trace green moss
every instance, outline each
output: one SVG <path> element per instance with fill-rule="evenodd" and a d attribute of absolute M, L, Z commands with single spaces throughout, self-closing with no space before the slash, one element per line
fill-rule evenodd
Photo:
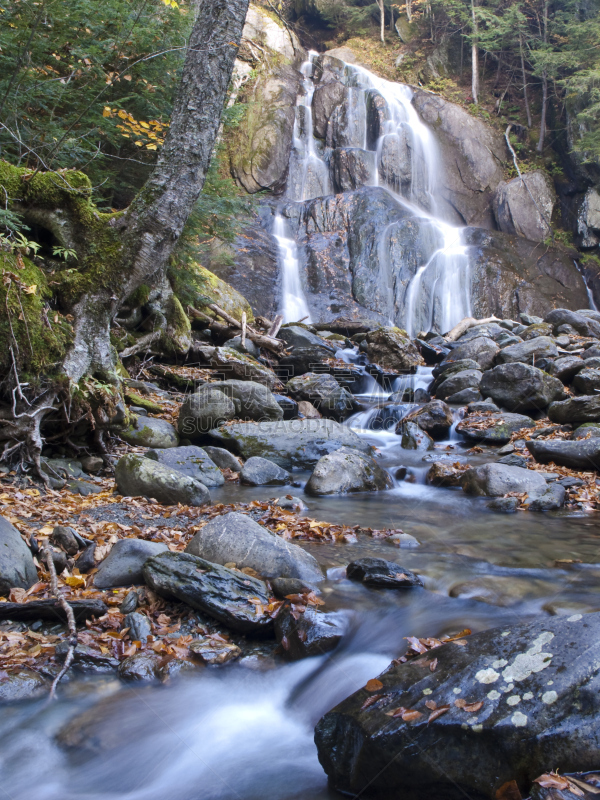
<path fill-rule="evenodd" d="M 149 413 L 159 414 L 163 411 L 162 407 L 148 399 L 134 392 L 129 391 L 125 393 L 125 399 L 128 404 L 146 409 Z"/>
<path fill-rule="evenodd" d="M 251 306 L 244 296 L 231 286 L 216 275 L 196 262 L 193 266 L 203 290 L 203 294 L 229 314 L 241 322 L 244 311 L 249 324 L 254 318 Z M 217 317 L 209 309 L 205 309 L 205 313 Z"/>
<path fill-rule="evenodd" d="M 138 308 L 144 305 L 148 302 L 150 294 L 150 287 L 143 283 L 126 301 L 127 305 L 131 308 Z"/>
<path fill-rule="evenodd" d="M 166 328 L 161 338 L 160 347 L 166 353 L 177 355 L 185 354 L 189 349 L 191 341 L 191 324 L 180 302 L 176 296 L 172 295 L 167 304 L 166 312 L 167 324 Z"/>

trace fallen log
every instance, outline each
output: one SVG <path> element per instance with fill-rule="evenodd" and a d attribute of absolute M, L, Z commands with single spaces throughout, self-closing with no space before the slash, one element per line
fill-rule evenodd
<path fill-rule="evenodd" d="M 452 328 L 444 337 L 447 341 L 452 342 L 456 341 L 468 330 L 473 327 L 494 322 L 499 322 L 502 320 L 492 315 L 491 317 L 482 319 L 469 318 L 465 318 Z"/>
<path fill-rule="evenodd" d="M 252 341 L 259 347 L 262 347 L 272 352 L 277 356 L 281 356 L 285 350 L 285 342 L 268 335 L 262 334 L 252 328 L 246 324 L 246 337 Z M 232 326 L 241 331 L 243 324 L 214 304 L 211 304 L 206 307 L 223 318 L 231 326 L 226 330 L 230 330 Z M 219 325 L 222 330 L 223 326 L 218 323 L 206 314 L 188 305 L 188 314 L 196 319 L 200 319 L 206 322 L 209 329 L 213 330 L 213 325 Z"/>
<path fill-rule="evenodd" d="M 54 598 L 43 600 L 35 600 L 24 603 L 18 603 L 6 602 L 0 603 L 0 620 L 23 621 L 27 622 L 41 619 L 56 622 L 67 622 L 67 614 L 59 600 Z M 103 601 L 91 599 L 69 599 L 68 603 L 72 609 L 76 621 L 83 621 L 92 617 L 100 617 L 107 613 L 108 608 Z"/>

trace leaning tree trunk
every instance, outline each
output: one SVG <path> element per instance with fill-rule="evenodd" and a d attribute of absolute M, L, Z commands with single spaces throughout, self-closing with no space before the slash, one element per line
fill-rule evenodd
<path fill-rule="evenodd" d="M 250 0 L 200 0 L 168 133 L 152 174 L 127 211 L 121 215 L 111 215 L 106 221 L 106 236 L 114 245 L 104 269 L 112 275 L 109 281 L 102 273 L 74 303 L 70 311 L 73 317 L 74 340 L 62 364 L 63 387 L 50 389 L 33 405 L 20 398 L 21 386 L 15 369 L 17 395 L 12 410 L 0 413 L 0 440 L 5 442 L 5 454 L 12 452 L 22 441 L 28 456 L 39 468 L 42 443 L 40 425 L 43 419 L 59 405 L 64 408 L 64 377 L 68 381 L 67 392 L 84 378 L 90 377 L 104 384 L 114 384 L 118 396 L 119 380 L 116 375 L 116 356 L 110 342 L 110 324 L 123 302 L 141 285 L 156 286 L 164 283 L 168 261 L 204 185 Z M 52 213 L 45 209 L 48 225 L 52 224 Z M 96 229 L 102 216 L 94 212 Z M 100 408 L 100 419 L 95 421 L 98 429 L 103 420 Z"/>
<path fill-rule="evenodd" d="M 471 4 L 472 26 L 472 95 L 473 103 L 477 105 L 479 100 L 479 63 L 478 59 L 477 24 L 477 20 L 475 12 L 475 0 L 472 0 Z"/>

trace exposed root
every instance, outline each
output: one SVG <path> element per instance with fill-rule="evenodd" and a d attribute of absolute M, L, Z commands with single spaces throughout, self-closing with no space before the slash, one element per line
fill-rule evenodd
<path fill-rule="evenodd" d="M 42 556 L 47 566 L 50 577 L 50 585 L 51 591 L 58 601 L 63 609 L 67 618 L 70 636 L 69 639 L 69 647 L 65 661 L 62 668 L 55 678 L 51 686 L 48 701 L 54 700 L 57 686 L 70 667 L 74 657 L 74 653 L 78 640 L 75 618 L 72 607 L 59 592 L 56 571 L 52 557 L 51 547 L 47 546 L 42 550 Z"/>

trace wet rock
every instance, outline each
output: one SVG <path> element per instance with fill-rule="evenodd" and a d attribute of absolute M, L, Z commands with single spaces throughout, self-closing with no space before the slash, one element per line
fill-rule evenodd
<path fill-rule="evenodd" d="M 150 621 L 146 615 L 134 611 L 127 614 L 123 621 L 123 628 L 129 628 L 128 634 L 130 641 L 138 641 L 145 643 L 148 637 L 152 632 L 152 627 Z"/>
<path fill-rule="evenodd" d="M 232 398 L 223 392 L 208 385 L 186 398 L 181 407 L 178 419 L 178 430 L 182 436 L 192 441 L 202 441 L 209 430 L 225 421 L 235 418 L 235 406 Z"/>
<path fill-rule="evenodd" d="M 551 234 L 550 223 L 556 197 L 552 183 L 546 173 L 540 169 L 514 178 L 507 182 L 501 181 L 494 192 L 493 201 L 494 215 L 501 231 L 526 238 L 531 241 L 542 242 Z"/>
<path fill-rule="evenodd" d="M 469 388 L 478 388 L 482 378 L 482 372 L 478 370 L 466 370 L 458 372 L 452 374 L 441 383 L 437 388 L 435 393 L 437 398 L 443 400 L 447 400 L 450 396 Z"/>
<path fill-rule="evenodd" d="M 525 493 L 531 498 L 536 498 L 545 493 L 547 486 L 545 479 L 538 473 L 534 471 L 498 463 L 490 463 L 469 469 L 464 473 L 461 483 L 464 493 L 480 496 L 503 496 L 509 493 Z"/>
<path fill-rule="evenodd" d="M 76 564 L 79 570 L 83 575 L 95 568 L 95 558 L 94 556 L 96 548 L 96 544 L 93 542 L 86 546 L 77 559 Z"/>
<path fill-rule="evenodd" d="M 162 659 L 159 655 L 151 651 L 146 651 L 137 653 L 124 659 L 120 664 L 118 670 L 118 674 L 121 679 L 127 682 L 151 682 L 159 679 L 159 671 Z"/>
<path fill-rule="evenodd" d="M 570 383 L 575 376 L 585 365 L 583 360 L 578 356 L 566 356 L 557 359 L 548 367 L 547 371 L 550 375 L 554 376 L 566 384 Z"/>
<path fill-rule="evenodd" d="M 492 401 L 490 397 L 488 399 L 471 403 L 468 404 L 467 413 L 470 414 L 481 414 L 489 412 L 495 413 L 500 411 L 499 407 L 494 403 Z"/>
<path fill-rule="evenodd" d="M 430 389 L 434 392 L 441 383 L 453 374 L 458 372 L 476 370 L 480 370 L 478 363 L 472 359 L 467 359 L 457 360 L 447 360 L 440 363 L 433 368 L 432 373 L 434 381 Z"/>
<path fill-rule="evenodd" d="M 482 399 L 481 393 L 476 388 L 467 388 L 445 398 L 447 403 L 453 405 L 466 405 L 472 402 L 476 402 Z"/>
<path fill-rule="evenodd" d="M 37 573 L 31 552 L 23 540 L 18 530 L 10 522 L 0 515 L 0 596 L 9 594 L 12 587 L 28 589 L 37 582 Z"/>
<path fill-rule="evenodd" d="M 67 621 L 66 613 L 57 599 L 47 599 L 45 600 L 29 600 L 23 603 L 4 602 L 0 604 L 0 620 L 22 621 L 31 622 L 36 620 Z M 83 622 L 94 617 L 102 617 L 109 609 L 102 600 L 94 599 L 69 599 L 70 604 L 77 622 Z"/>
<path fill-rule="evenodd" d="M 275 505 L 285 509 L 300 512 L 308 510 L 308 508 L 301 498 L 293 495 L 286 495 L 276 500 Z"/>
<path fill-rule="evenodd" d="M 242 468 L 239 474 L 241 483 L 254 486 L 267 485 L 284 485 L 290 483 L 291 477 L 289 473 L 278 465 L 273 462 L 263 458 L 254 456 L 248 459 Z"/>
<path fill-rule="evenodd" d="M 313 606 L 307 606 L 304 612 L 294 614 L 293 610 L 288 607 L 283 608 L 275 620 L 275 634 L 277 641 L 281 644 L 285 657 L 291 660 L 298 660 L 303 658 L 322 655 L 335 649 L 346 632 L 347 626 L 347 619 L 342 613 L 325 613 L 316 611 Z"/>
<path fill-rule="evenodd" d="M 402 423 L 402 433 L 401 446 L 403 449 L 423 451 L 433 450 L 434 446 L 434 440 L 414 422 L 406 421 Z M 399 433 L 398 429 L 396 432 Z"/>
<path fill-rule="evenodd" d="M 487 507 L 491 510 L 501 513 L 516 513 L 519 506 L 519 499 L 515 497 L 497 497 L 492 499 L 487 503 Z"/>
<path fill-rule="evenodd" d="M 402 426 L 408 422 L 414 422 L 434 439 L 441 439 L 446 438 L 453 423 L 453 417 L 451 409 L 442 400 L 434 400 L 410 412 L 400 421 L 396 430 L 397 433 L 402 431 Z"/>
<path fill-rule="evenodd" d="M 437 344 L 418 339 L 415 342 L 423 358 L 427 364 L 437 364 L 443 361 L 448 356 L 450 351 L 446 348 Z"/>
<path fill-rule="evenodd" d="M 287 347 L 295 349 L 311 347 L 324 349 L 334 356 L 335 348 L 328 342 L 320 336 L 299 325 L 285 325 L 280 330 L 278 334 L 278 338 L 285 342 Z"/>
<path fill-rule="evenodd" d="M 273 461 L 285 469 L 298 468 L 306 468 L 314 465 L 323 456 L 345 446 L 351 447 L 367 454 L 371 452 L 371 447 L 360 439 L 351 429 L 331 420 L 306 419 L 289 421 L 258 423 L 239 423 L 212 430 L 210 434 L 214 441 L 228 445 L 245 458 L 253 456 L 261 456 Z"/>
<path fill-rule="evenodd" d="M 516 467 L 527 468 L 527 459 L 524 457 L 515 453 L 511 453 L 499 459 L 497 463 Z"/>
<path fill-rule="evenodd" d="M 374 695 L 362 688 L 319 720 L 315 736 L 320 761 L 333 787 L 349 794 L 369 793 L 388 797 L 399 792 L 408 800 L 426 797 L 442 797 L 453 800 L 466 796 L 491 799 L 502 785 L 515 779 L 524 796 L 533 780 L 548 769 L 548 764 L 560 764 L 564 772 L 592 770 L 597 764 L 597 750 L 600 737 L 598 692 L 600 664 L 598 637 L 600 614 L 578 614 L 515 624 L 470 636 L 463 647 L 450 643 L 436 649 L 434 653 L 388 668 L 380 677 L 382 699 L 365 709 L 365 701 Z M 388 716 L 389 712 L 400 707 L 421 712 L 419 717 Z M 438 660 L 435 673 L 423 668 L 433 655 Z M 435 701 L 435 708 L 449 707 L 446 713 L 431 713 Z M 536 747 L 523 747 L 524 737 Z M 413 747 L 416 736 L 420 747 Z"/>
<path fill-rule="evenodd" d="M 179 440 L 176 430 L 170 423 L 163 419 L 146 416 L 142 417 L 136 417 L 130 427 L 120 433 L 121 438 L 129 444 L 145 447 L 156 448 L 170 448 L 178 446 Z"/>
<path fill-rule="evenodd" d="M 578 312 L 563 308 L 556 308 L 547 314 L 544 321 L 552 325 L 555 331 L 562 325 L 570 325 L 580 335 L 585 336 L 600 337 L 600 323 L 593 319 L 591 319 Z"/>
<path fill-rule="evenodd" d="M 351 562 L 346 569 L 346 575 L 351 580 L 360 581 L 367 586 L 374 588 L 404 589 L 414 586 L 422 586 L 423 582 L 419 576 L 396 563 L 378 558 L 367 557 Z"/>
<path fill-rule="evenodd" d="M 146 560 L 153 556 L 168 550 L 167 545 L 138 539 L 123 539 L 116 542 L 108 555 L 100 564 L 94 579 L 94 585 L 101 589 L 144 583 L 142 568 Z"/>
<path fill-rule="evenodd" d="M 413 536 L 407 533 L 399 532 L 386 537 L 386 542 L 396 547 L 410 549 L 415 548 L 420 546 L 420 542 Z"/>
<path fill-rule="evenodd" d="M 98 649 L 80 643 L 75 647 L 72 664 L 74 670 L 86 674 L 92 674 L 111 673 L 116 671 L 119 665 L 119 661 L 111 655 L 104 654 Z M 63 641 L 56 646 L 55 653 L 57 660 L 61 662 L 65 660 L 69 649 L 69 642 Z"/>
<path fill-rule="evenodd" d="M 367 352 L 369 360 L 387 369 L 404 370 L 417 366 L 423 362 L 416 347 L 404 331 L 394 327 L 380 327 L 368 333 L 366 338 Z"/>
<path fill-rule="evenodd" d="M 481 370 L 486 370 L 490 368 L 494 362 L 496 355 L 500 350 L 497 344 L 490 338 L 483 336 L 468 339 L 463 343 L 459 342 L 452 351 L 449 357 L 452 361 L 466 360 L 467 359 L 475 361 L 479 366 Z"/>
<path fill-rule="evenodd" d="M 403 193 L 410 190 L 410 183 L 412 176 L 412 166 L 410 134 L 405 129 L 399 129 L 397 133 L 385 134 L 381 140 L 379 151 L 378 169 L 381 180 L 389 185 L 396 186 Z"/>
<path fill-rule="evenodd" d="M 565 501 L 566 493 L 564 486 L 557 482 L 552 482 L 547 488 L 546 492 L 538 498 L 525 503 L 530 511 L 548 511 L 557 510 L 563 506 Z"/>
<path fill-rule="evenodd" d="M 230 513 L 214 518 L 199 530 L 188 544 L 185 552 L 220 565 L 235 563 L 238 570 L 248 567 L 267 578 L 285 577 L 317 582 L 323 580 L 323 575 L 315 558 L 298 546 L 287 541 L 263 527 L 246 515 L 235 512 Z"/>
<path fill-rule="evenodd" d="M 571 438 L 575 440 L 590 438 L 595 438 L 600 436 L 600 423 L 584 423 L 577 428 L 573 433 Z"/>
<path fill-rule="evenodd" d="M 596 344 L 587 348 L 582 355 L 582 359 L 585 361 L 589 361 L 592 359 L 598 359 L 600 356 L 600 345 Z"/>
<path fill-rule="evenodd" d="M 285 599 L 289 595 L 299 595 L 315 591 L 314 586 L 310 586 L 307 582 L 297 578 L 275 578 L 270 581 L 275 596 L 281 599 Z"/>
<path fill-rule="evenodd" d="M 206 452 L 210 459 L 221 469 L 229 469 L 233 472 L 238 472 L 242 465 L 239 459 L 226 449 L 212 446 L 204 446 L 202 449 Z"/>
<path fill-rule="evenodd" d="M 549 337 L 542 336 L 519 344 L 512 345 L 501 350 L 496 358 L 499 363 L 519 362 L 528 363 L 532 363 L 539 358 L 546 357 L 555 357 L 559 354 L 554 340 Z"/>
<path fill-rule="evenodd" d="M 457 425 L 457 431 L 469 440 L 488 442 L 492 444 L 502 444 L 508 442 L 514 432 L 522 429 L 534 427 L 534 422 L 527 416 L 511 413 L 494 413 L 485 415 L 470 414 Z"/>
<path fill-rule="evenodd" d="M 126 596 L 122 602 L 119 608 L 120 613 L 124 614 L 128 614 L 135 611 L 138 606 L 139 602 L 139 596 L 136 590 L 131 590 Z"/>
<path fill-rule="evenodd" d="M 436 486 L 447 487 L 455 487 L 460 486 L 461 480 L 464 470 L 446 462 L 437 461 L 432 464 L 427 473 L 426 480 L 428 484 Z"/>
<path fill-rule="evenodd" d="M 339 420 L 343 420 L 351 414 L 355 406 L 354 397 L 336 381 L 331 375 L 309 373 L 291 379 L 286 385 L 286 389 L 297 401 L 307 400 L 319 411 L 322 416 L 329 417 Z"/>
<path fill-rule="evenodd" d="M 504 407 L 510 411 L 519 411 L 540 410 L 548 406 L 550 402 L 560 399 L 564 396 L 563 385 L 559 379 L 550 376 L 538 368 L 519 362 L 512 362 L 499 365 L 488 371 L 482 377 L 480 389 L 483 394 L 490 397 L 499 405 Z"/>
<path fill-rule="evenodd" d="M 320 496 L 334 494 L 341 494 L 353 492 L 378 491 L 392 488 L 393 483 L 388 473 L 370 456 L 349 447 L 342 447 L 334 452 L 324 456 L 319 460 L 305 487 L 305 492 L 310 495 Z"/>
<path fill-rule="evenodd" d="M 80 548 L 77 538 L 73 529 L 67 526 L 59 526 L 54 527 L 50 540 L 52 543 L 61 548 L 69 555 L 74 555 L 78 553 Z"/>
<path fill-rule="evenodd" d="M 348 148 L 334 148 L 331 157 L 330 168 L 335 192 L 341 192 L 355 190 L 371 182 L 375 174 L 376 164 L 376 153 L 359 148 Z"/>
<path fill-rule="evenodd" d="M 542 336 L 551 337 L 553 333 L 553 327 L 550 323 L 538 322 L 529 325 L 520 335 L 521 340 L 526 341 Z"/>
<path fill-rule="evenodd" d="M 531 440 L 526 442 L 527 448 L 537 462 L 545 464 L 552 462 L 557 465 L 571 468 L 576 470 L 589 471 L 595 469 L 600 469 L 600 438 L 595 437 L 590 439 L 568 440 L 559 439 L 553 440 Z"/>
<path fill-rule="evenodd" d="M 337 80 L 331 72 L 327 71 L 327 74 L 322 78 L 314 92 L 312 108 L 313 112 L 313 117 L 314 135 L 318 138 L 323 140 L 326 138 L 328 122 L 336 108 L 343 104 L 347 96 L 348 90 L 344 84 Z"/>
<path fill-rule="evenodd" d="M 564 401 L 552 403 L 548 409 L 548 416 L 552 422 L 561 424 L 568 423 L 574 424 L 590 422 L 600 422 L 600 396 L 594 395 L 586 396 L 572 397 Z"/>
<path fill-rule="evenodd" d="M 242 650 L 235 644 L 226 640 L 219 636 L 215 636 L 193 641 L 188 647 L 193 656 L 203 663 L 207 665 L 215 666 L 222 665 L 238 658 L 242 655 Z"/>
<path fill-rule="evenodd" d="M 600 390 L 600 368 L 584 368 L 577 373 L 573 380 L 573 386 L 578 393 L 585 395 L 592 395 Z"/>
<path fill-rule="evenodd" d="M 284 395 L 272 395 L 282 410 L 283 415 L 283 419 L 287 420 L 296 419 L 298 416 L 299 410 L 297 402 L 291 398 Z"/>
<path fill-rule="evenodd" d="M 8 703 L 40 697 L 49 692 L 49 684 L 39 673 L 25 667 L 13 668 L 15 669 L 3 670 L 0 674 L 0 703 Z"/>
<path fill-rule="evenodd" d="M 185 505 L 200 506 L 210 502 L 210 494 L 205 485 L 199 481 L 149 458 L 145 458 L 136 454 L 127 454 L 120 459 L 115 468 L 115 480 L 118 491 L 124 496 L 130 497 L 143 496 L 153 498 L 164 505 L 175 505 L 179 503 Z"/>
<path fill-rule="evenodd" d="M 295 347 L 289 354 L 282 357 L 279 361 L 279 367 L 278 371 L 283 380 L 288 380 L 292 376 L 298 376 L 318 369 L 325 373 L 329 373 L 329 366 L 326 360 L 333 358 L 334 354 L 331 350 L 315 346 L 308 347 Z"/>
<path fill-rule="evenodd" d="M 264 582 L 250 576 L 210 562 L 189 553 L 166 552 L 147 560 L 142 571 L 147 584 L 160 595 L 168 599 L 176 599 L 218 620 L 234 630 L 247 634 L 266 632 L 272 624 L 271 618 L 261 609 L 269 603 L 267 587 Z"/>
<path fill-rule="evenodd" d="M 57 575 L 60 575 L 67 566 L 67 555 L 64 551 L 51 548 L 50 550 L 52 559 Z"/>
<path fill-rule="evenodd" d="M 224 478 L 219 468 L 210 458 L 203 448 L 191 445 L 187 446 L 172 448 L 168 450 L 150 450 L 146 452 L 145 457 L 154 460 L 167 467 L 194 479 L 206 486 L 219 486 L 224 484 Z"/>

